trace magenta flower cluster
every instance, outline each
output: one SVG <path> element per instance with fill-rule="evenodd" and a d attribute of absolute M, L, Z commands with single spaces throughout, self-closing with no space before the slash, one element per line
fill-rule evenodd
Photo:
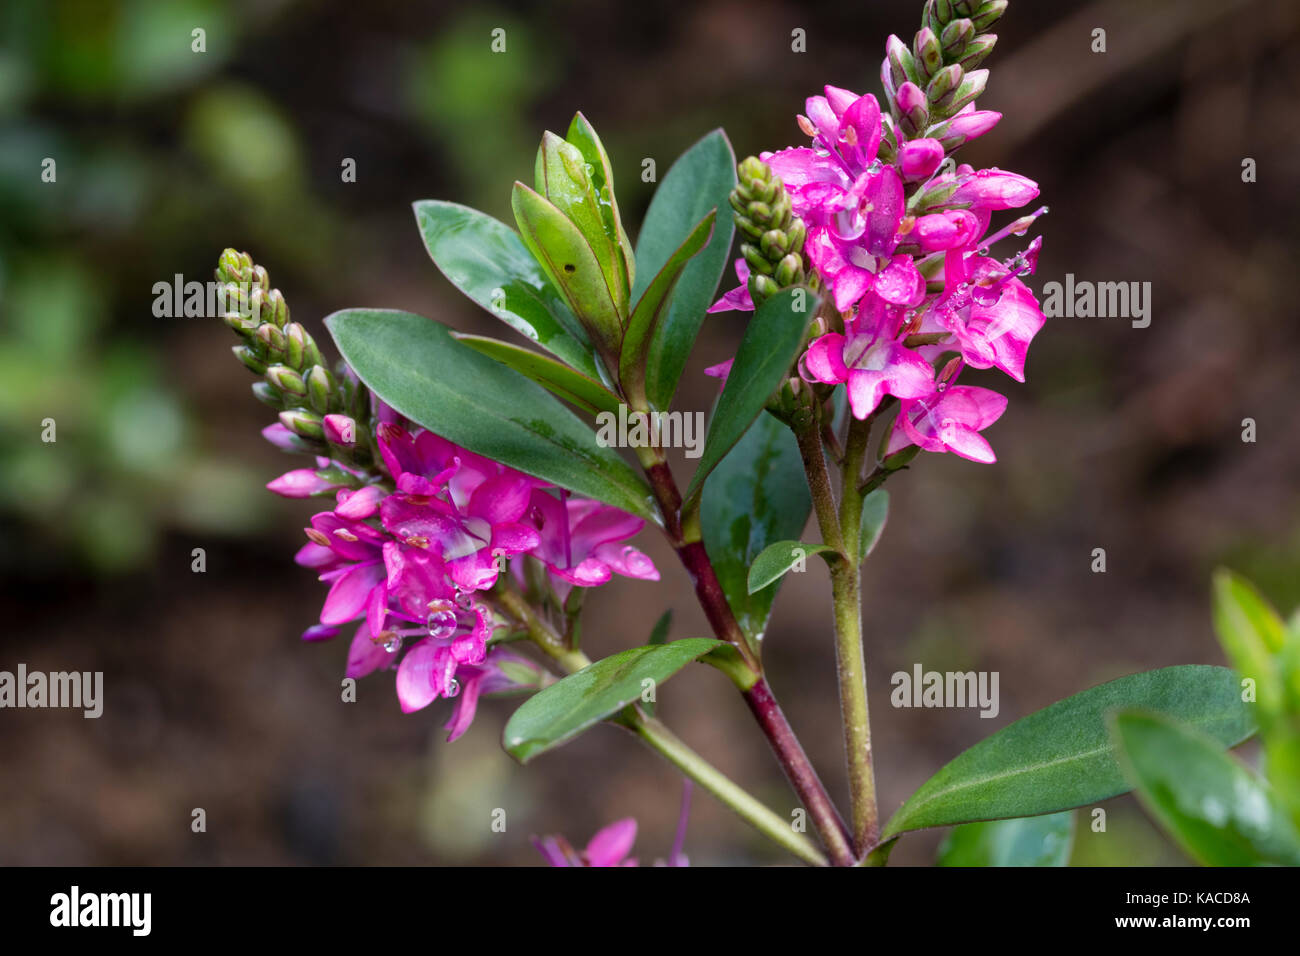
<path fill-rule="evenodd" d="M 513 690 L 510 662 L 524 663 L 505 648 L 488 646 L 498 622 L 490 602 L 484 599 L 507 567 L 521 581 L 525 556 L 541 561 L 560 600 L 574 587 L 591 587 L 609 581 L 614 574 L 657 581 L 658 572 L 650 558 L 625 542 L 641 530 L 644 520 L 598 502 L 579 499 L 401 420 L 391 409 L 381 406 L 376 444 L 395 489 L 376 484 L 336 488 L 315 469 L 292 470 L 267 486 L 288 498 L 335 492 L 334 508 L 314 515 L 305 531 L 309 540 L 296 555 L 296 563 L 315 570 L 330 587 L 317 623 L 302 635 L 309 641 L 335 638 L 344 625 L 356 622 L 345 674 L 354 679 L 397 665 L 396 690 L 403 712 L 419 711 L 440 697 L 459 698 L 448 728 L 453 741 L 470 725 L 480 694 Z M 271 442 L 281 442 L 277 424 L 265 432 Z M 321 458 L 320 468 L 337 464 Z"/>
<path fill-rule="evenodd" d="M 889 163 L 879 157 L 882 138 L 890 134 L 876 98 L 827 85 L 825 95 L 809 97 L 799 122 L 813 144 L 760 156 L 786 185 L 794 211 L 807 225 L 806 256 L 844 323 L 844 331 L 830 331 L 814 340 L 800 362 L 799 372 L 806 381 L 846 386 L 850 406 L 857 419 L 866 418 L 892 395 L 899 405 L 887 453 L 915 445 L 929 452 L 951 452 L 982 463 L 996 458 L 982 432 L 1005 410 L 1006 398 L 991 389 L 954 384 L 963 367 L 996 368 L 1023 382 L 1027 348 L 1045 320 L 1035 298 L 1019 277 L 1035 270 L 1040 240 L 1036 238 L 1024 252 L 1002 262 L 989 256 L 989 246 L 1011 234 L 1023 234 L 1042 209 L 989 236 L 991 214 L 1029 204 L 1038 194 L 1037 184 L 1015 173 L 960 165 L 944 170 L 945 147 L 935 138 L 899 142 Z M 962 142 L 989 131 L 1001 116 L 969 105 L 946 123 L 946 134 L 960 133 Z M 711 310 L 754 308 L 745 286 L 749 272 L 743 259 L 736 264 L 742 287 L 726 294 Z M 936 370 L 941 355 L 957 354 Z"/>

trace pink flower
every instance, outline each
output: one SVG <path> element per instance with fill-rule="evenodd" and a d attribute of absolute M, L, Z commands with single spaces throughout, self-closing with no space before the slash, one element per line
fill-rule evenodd
<path fill-rule="evenodd" d="M 801 372 L 806 379 L 831 384 L 846 383 L 851 408 L 855 417 L 863 419 L 877 408 L 885 395 L 893 395 L 901 399 L 916 399 L 930 394 L 934 388 L 934 370 L 930 363 L 897 341 L 903 310 L 893 307 L 874 295 L 863 301 L 864 312 L 847 324 L 848 334 L 830 333 L 814 341 L 801 362 Z"/>
<path fill-rule="evenodd" d="M 565 600 L 572 586 L 593 587 L 609 581 L 614 574 L 646 580 L 659 580 L 659 573 L 650 558 L 632 546 L 620 543 L 637 534 L 644 526 L 644 520 L 611 506 L 587 499 L 573 498 L 564 493 L 559 498 L 542 489 L 534 489 L 528 513 L 528 521 L 537 529 L 538 543 L 529 553 L 546 565 L 557 595 L 561 601 Z"/>
<path fill-rule="evenodd" d="M 399 491 L 385 498 L 379 507 L 383 527 L 397 540 L 410 547 L 426 549 L 444 561 L 451 581 L 462 590 L 479 590 L 492 587 L 498 576 L 497 556 L 511 557 L 537 546 L 539 539 L 535 531 L 521 522 L 537 481 L 499 464 L 473 454 L 423 429 L 414 437 L 401 425 L 383 424 L 379 428 L 379 448 Z"/>
<path fill-rule="evenodd" d="M 533 844 L 552 867 L 597 867 L 638 866 L 637 859 L 627 857 L 636 838 L 637 824 L 634 818 L 623 818 L 601 829 L 592 837 L 583 851 L 578 852 L 561 836 L 548 836 L 540 839 L 533 838 Z"/>
<path fill-rule="evenodd" d="M 735 260 L 734 267 L 740 283 L 738 287 L 724 294 L 707 312 L 712 313 L 731 310 L 754 311 L 754 305 L 748 286 L 750 269 L 745 259 L 742 257 Z"/>
<path fill-rule="evenodd" d="M 966 386 L 949 386 L 945 388 L 941 385 L 931 395 L 920 399 L 902 401 L 886 453 L 891 454 L 913 444 L 932 452 L 952 452 L 964 458 L 983 463 L 993 463 L 996 457 L 989 443 L 978 433 L 998 419 L 1006 408 L 1007 398 L 986 388 Z"/>

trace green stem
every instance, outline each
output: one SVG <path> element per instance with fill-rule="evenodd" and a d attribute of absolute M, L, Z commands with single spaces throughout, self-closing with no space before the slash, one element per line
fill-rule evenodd
<path fill-rule="evenodd" d="M 843 554 L 844 544 L 839 522 L 836 515 L 836 503 L 831 485 L 818 422 L 812 420 L 801 424 L 793 429 L 802 458 L 819 527 L 824 544 Z"/>
<path fill-rule="evenodd" d="M 693 751 L 658 720 L 649 717 L 634 708 L 628 708 L 616 721 L 626 727 L 757 830 L 805 862 L 820 866 L 828 865 L 825 856 L 809 841 L 794 831 L 790 823 L 768 808 Z M 574 673 L 592 662 L 582 651 L 567 646 L 565 640 L 508 584 L 494 592 L 502 608 L 526 628 L 534 643 L 568 673 Z"/>
<path fill-rule="evenodd" d="M 649 746 L 731 809 L 742 819 L 761 833 L 805 862 L 817 866 L 828 865 L 825 856 L 808 840 L 794 831 L 790 822 L 782 818 L 734 783 L 687 746 L 658 720 L 637 713 L 625 724 Z"/>
<path fill-rule="evenodd" d="M 851 416 L 842 475 L 843 481 L 838 523 L 843 546 L 839 559 L 833 562 L 831 577 L 836 635 L 836 653 L 842 720 L 852 802 L 852 831 L 855 850 L 860 856 L 877 841 L 879 827 L 871 744 L 865 661 L 861 624 L 860 565 L 860 525 L 863 500 L 858 488 L 872 424 L 871 418 L 861 421 Z"/>

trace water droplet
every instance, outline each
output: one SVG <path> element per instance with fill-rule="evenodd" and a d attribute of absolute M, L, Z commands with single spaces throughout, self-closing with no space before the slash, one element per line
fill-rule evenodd
<path fill-rule="evenodd" d="M 473 606 L 474 601 L 472 592 L 457 588 L 455 593 L 454 600 L 456 606 L 462 610 L 471 610 Z"/>
<path fill-rule="evenodd" d="M 455 698 L 460 692 L 461 688 L 458 681 L 453 677 L 448 682 L 444 696 L 448 698 Z"/>
<path fill-rule="evenodd" d="M 383 644 L 384 650 L 390 654 L 395 654 L 402 647 L 403 641 L 403 637 L 395 635 Z"/>
<path fill-rule="evenodd" d="M 435 610 L 430 612 L 426 622 L 430 638 L 444 639 L 452 636 L 455 632 L 457 625 L 456 615 L 451 610 Z"/>

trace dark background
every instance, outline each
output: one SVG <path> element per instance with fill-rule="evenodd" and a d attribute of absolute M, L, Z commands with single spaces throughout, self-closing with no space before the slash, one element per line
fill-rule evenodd
<path fill-rule="evenodd" d="M 879 94 L 879 63 L 890 32 L 909 39 L 920 23 L 920 0 L 822 4 L 704 0 L 669 11 L 646 4 L 489 5 L 414 3 L 9 0 L 0 14 L 0 563 L 4 584 L 0 669 L 105 671 L 105 714 L 95 722 L 68 711 L 0 711 L 0 863 L 538 863 L 527 835 L 561 831 L 580 844 L 600 825 L 630 813 L 642 822 L 636 851 L 645 862 L 668 853 L 679 805 L 676 773 L 621 732 L 604 726 L 523 770 L 496 746 L 510 703 L 488 701 L 462 741 L 443 743 L 447 703 L 403 717 L 387 675 L 362 680 L 355 705 L 338 700 L 346 644 L 304 645 L 297 636 L 316 617 L 325 589 L 290 561 L 313 504 L 275 499 L 261 485 L 295 463 L 259 439 L 270 412 L 252 398 L 229 331 L 213 319 L 155 319 L 152 286 L 177 274 L 205 281 L 226 245 L 250 251 L 315 335 L 325 314 L 354 304 L 410 309 L 467 330 L 495 330 L 427 261 L 408 205 L 417 198 L 453 198 L 507 219 L 510 182 L 530 176 L 537 139 L 582 108 L 605 138 L 632 233 L 651 195 L 637 173 L 645 156 L 663 172 L 694 139 L 721 124 L 740 155 L 802 142 L 793 118 L 824 82 Z M 1125 319 L 1052 319 L 1035 341 L 1024 386 L 998 378 L 1012 403 L 989 433 L 1000 459 L 993 467 L 931 454 L 891 484 L 893 517 L 864 577 L 877 767 L 884 815 L 961 748 L 1057 698 L 1127 672 L 1175 663 L 1222 663 L 1208 620 L 1208 573 L 1220 562 L 1252 576 L 1285 611 L 1300 603 L 1300 444 L 1296 413 L 1297 127 L 1299 4 L 1285 0 L 1141 0 L 1074 4 L 1012 0 L 980 106 L 1007 114 L 962 160 L 1016 170 L 1041 183 L 1044 250 L 1034 288 L 1072 272 L 1080 279 L 1153 283 L 1152 326 L 1134 330 Z M 844 792 L 826 582 L 815 570 L 787 582 L 764 646 L 773 685 L 829 787 Z M 694 746 L 784 814 L 794 802 L 739 699 L 716 671 L 692 667 L 661 695 L 660 713 Z M 641 542 L 665 573 L 661 585 L 619 580 L 590 594 L 585 634 L 593 657 L 643 642 L 665 603 L 676 609 L 675 638 L 706 633 L 671 553 L 647 532 Z M 990 669 L 1001 673 L 1001 715 L 891 709 L 889 675 L 919 662 L 935 670 Z M 1110 802 L 1107 833 L 1080 832 L 1075 863 L 1166 863 L 1180 860 L 1127 797 Z M 697 796 L 687 849 L 696 864 L 784 860 L 707 796 Z M 717 386 L 700 371 L 732 354 L 744 321 L 733 313 L 708 320 L 683 382 L 682 408 L 707 409 Z M 929 862 L 940 833 L 903 839 L 895 862 Z M 492 28 L 507 29 L 507 54 L 489 52 Z M 57 184 L 40 182 L 42 158 L 57 159 Z M 58 443 L 39 441 L 43 418 L 57 419 Z M 206 28 L 207 53 L 190 52 L 192 28 Z M 807 30 L 807 53 L 790 52 L 791 29 Z M 1090 573 L 1093 548 L 1106 548 L 1108 572 Z M 357 183 L 340 182 L 342 158 L 357 160 Z M 1258 161 L 1258 183 L 1242 183 L 1242 158 Z M 207 573 L 191 572 L 192 548 L 207 549 Z M 491 809 L 507 811 L 507 833 L 490 831 Z M 1107 29 L 1107 53 L 1090 52 L 1095 27 Z M 207 833 L 190 832 L 194 807 L 206 809 Z M 1257 421 L 1258 442 L 1242 443 L 1243 418 Z"/>

